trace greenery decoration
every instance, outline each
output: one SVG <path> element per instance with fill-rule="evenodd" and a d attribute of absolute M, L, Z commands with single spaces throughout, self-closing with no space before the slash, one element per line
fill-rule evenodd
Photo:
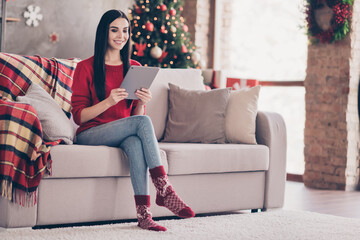
<path fill-rule="evenodd" d="M 351 30 L 350 25 L 352 14 L 352 7 L 354 0 L 307 0 L 307 5 L 306 3 L 305 9 L 307 25 L 307 33 L 312 43 L 333 43 L 340 40 L 344 39 Z M 325 30 L 322 29 L 318 24 L 316 18 L 316 11 L 326 7 L 325 3 L 333 12 L 332 20 L 331 18 L 330 23 L 330 28 Z"/>

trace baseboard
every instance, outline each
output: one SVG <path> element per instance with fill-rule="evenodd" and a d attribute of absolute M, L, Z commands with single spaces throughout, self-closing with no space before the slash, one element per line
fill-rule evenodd
<path fill-rule="evenodd" d="M 289 181 L 299 182 L 303 182 L 303 176 L 299 174 L 295 174 L 287 173 L 287 175 L 286 180 Z"/>

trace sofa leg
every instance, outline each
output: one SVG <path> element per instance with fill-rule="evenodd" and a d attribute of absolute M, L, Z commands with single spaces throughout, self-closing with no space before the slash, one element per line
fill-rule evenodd
<path fill-rule="evenodd" d="M 267 211 L 267 208 L 263 208 L 262 207 L 261 212 L 263 212 Z"/>
<path fill-rule="evenodd" d="M 257 213 L 259 209 L 251 209 L 251 213 Z"/>

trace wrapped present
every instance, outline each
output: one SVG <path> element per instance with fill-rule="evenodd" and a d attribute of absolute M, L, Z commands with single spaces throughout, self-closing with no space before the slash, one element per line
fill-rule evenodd
<path fill-rule="evenodd" d="M 259 85 L 259 81 L 254 79 L 250 79 L 232 78 L 227 78 L 226 85 L 226 87 L 230 87 L 234 90 L 236 90 L 244 88 L 250 88 Z"/>

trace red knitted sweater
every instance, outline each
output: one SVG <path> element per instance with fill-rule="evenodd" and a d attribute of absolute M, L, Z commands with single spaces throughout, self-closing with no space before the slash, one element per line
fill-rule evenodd
<path fill-rule="evenodd" d="M 138 100 L 133 101 L 132 105 L 128 108 L 125 100 L 120 101 L 119 103 L 111 107 L 98 116 L 84 123 L 81 123 L 80 114 L 83 109 L 99 103 L 99 101 L 96 95 L 93 77 L 93 64 L 94 58 L 91 57 L 78 63 L 74 74 L 72 90 L 73 92 L 71 102 L 72 100 L 72 112 L 74 120 L 80 127 L 77 130 L 77 134 L 92 127 L 130 116 L 132 115 L 132 110 L 136 107 Z M 112 89 L 119 88 L 123 80 L 123 65 L 114 66 L 110 65 L 105 65 L 106 70 L 105 97 L 106 99 L 108 97 Z M 138 61 L 131 60 L 130 65 L 141 65 Z"/>

